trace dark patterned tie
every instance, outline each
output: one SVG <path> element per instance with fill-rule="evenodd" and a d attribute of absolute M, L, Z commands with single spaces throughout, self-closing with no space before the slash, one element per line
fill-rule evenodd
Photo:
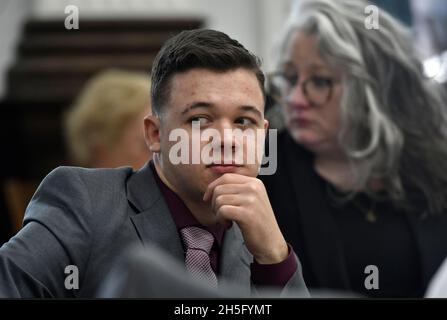
<path fill-rule="evenodd" d="M 210 232 L 198 227 L 188 227 L 181 229 L 182 238 L 187 250 L 185 259 L 186 269 L 191 273 L 193 278 L 197 279 L 201 279 L 201 281 L 206 281 L 213 286 L 217 286 L 217 278 L 211 266 L 209 254 L 214 241 L 214 237 Z"/>

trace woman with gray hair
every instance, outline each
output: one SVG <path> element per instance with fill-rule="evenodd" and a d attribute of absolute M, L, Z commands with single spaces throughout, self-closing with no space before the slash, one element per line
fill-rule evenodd
<path fill-rule="evenodd" d="M 421 65 L 413 51 L 408 31 L 387 13 L 359 0 L 302 0 L 294 7 L 283 38 L 277 70 L 268 76 L 270 92 L 281 109 L 286 130 L 278 135 L 278 169 L 275 175 L 262 177 L 265 183 L 280 226 L 287 240 L 293 245 L 301 259 L 307 287 L 343 290 L 377 297 L 422 297 L 429 280 L 447 254 L 447 108 L 442 90 L 431 80 L 424 77 Z"/>

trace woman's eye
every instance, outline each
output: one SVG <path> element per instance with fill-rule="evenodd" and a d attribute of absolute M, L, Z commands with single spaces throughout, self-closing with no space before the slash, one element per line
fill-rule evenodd
<path fill-rule="evenodd" d="M 298 80 L 298 75 L 295 73 L 284 73 L 283 76 L 284 79 L 289 86 L 295 86 Z"/>
<path fill-rule="evenodd" d="M 326 88 L 324 87 L 329 87 L 332 85 L 333 81 L 333 79 L 327 77 L 323 77 L 316 76 L 312 77 L 312 82 L 315 87 Z"/>
<path fill-rule="evenodd" d="M 248 125 L 255 124 L 255 121 L 249 118 L 242 117 L 237 119 L 236 119 L 235 123 L 237 124 L 244 125 Z"/>

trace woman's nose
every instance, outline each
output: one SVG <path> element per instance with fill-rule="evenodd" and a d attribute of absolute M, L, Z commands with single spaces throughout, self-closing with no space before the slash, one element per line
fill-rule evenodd
<path fill-rule="evenodd" d="M 304 93 L 301 83 L 297 83 L 291 90 L 289 94 L 286 98 L 287 104 L 292 107 L 294 107 L 300 109 L 305 109 L 310 107 L 310 104 L 305 94 Z"/>

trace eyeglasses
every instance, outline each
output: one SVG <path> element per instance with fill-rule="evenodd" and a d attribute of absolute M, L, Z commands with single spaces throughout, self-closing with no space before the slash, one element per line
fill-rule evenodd
<path fill-rule="evenodd" d="M 312 76 L 301 82 L 300 87 L 305 97 L 312 105 L 321 105 L 327 103 L 330 99 L 332 95 L 332 90 L 336 80 L 330 77 Z M 267 75 L 267 90 L 274 100 L 281 105 L 285 104 L 287 98 L 299 82 L 299 78 L 297 74 L 288 74 L 282 71 L 276 71 Z"/>

